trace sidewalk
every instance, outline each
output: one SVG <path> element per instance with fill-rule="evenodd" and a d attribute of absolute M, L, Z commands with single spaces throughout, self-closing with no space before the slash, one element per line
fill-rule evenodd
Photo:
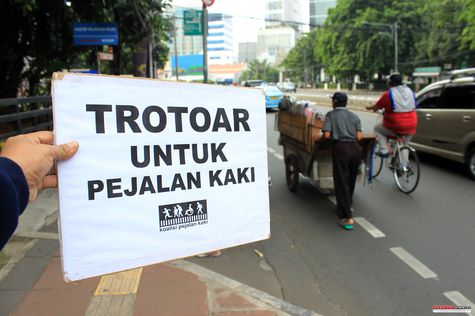
<path fill-rule="evenodd" d="M 185 260 L 180 260 L 146 267 L 70 283 L 65 283 L 62 277 L 55 218 L 57 211 L 55 191 L 47 191 L 28 209 L 16 234 L 8 246 L 7 252 L 11 257 L 8 263 L 0 268 L 0 316 L 7 315 L 46 315 L 51 316 L 58 315 L 132 315 L 199 316 L 203 315 L 224 316 L 318 315 L 311 311 L 298 307 Z"/>

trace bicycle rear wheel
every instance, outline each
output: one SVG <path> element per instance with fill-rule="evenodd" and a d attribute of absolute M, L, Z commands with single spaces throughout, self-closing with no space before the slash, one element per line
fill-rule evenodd
<path fill-rule="evenodd" d="M 393 164 L 393 173 L 396 184 L 399 190 L 404 193 L 408 194 L 414 191 L 418 184 L 420 177 L 420 164 L 419 159 L 416 152 L 412 147 L 405 146 L 400 149 L 400 153 L 394 157 Z"/>
<path fill-rule="evenodd" d="M 368 160 L 369 163 L 368 168 L 369 173 L 370 171 L 371 179 L 375 179 L 381 172 L 383 165 L 384 158 L 375 154 L 374 150 L 370 150 L 369 149 L 368 154 L 371 157 Z"/>

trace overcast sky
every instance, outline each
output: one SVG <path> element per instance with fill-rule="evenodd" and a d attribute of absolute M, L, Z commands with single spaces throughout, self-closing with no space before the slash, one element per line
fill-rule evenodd
<path fill-rule="evenodd" d="M 264 27 L 264 8 L 265 0 L 215 0 L 214 4 L 208 8 L 209 12 L 222 13 L 226 13 L 233 16 L 234 40 L 236 43 L 247 42 L 257 42 L 257 29 Z M 202 7 L 202 0 L 173 0 L 171 5 L 176 6 L 190 8 Z"/>

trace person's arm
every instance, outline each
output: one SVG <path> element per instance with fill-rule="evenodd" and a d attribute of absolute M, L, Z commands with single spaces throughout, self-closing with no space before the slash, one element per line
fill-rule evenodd
<path fill-rule="evenodd" d="M 28 202 L 34 200 L 42 188 L 57 187 L 57 178 L 54 166 L 56 161 L 69 159 L 78 151 L 78 143 L 76 142 L 54 146 L 53 141 L 54 137 L 52 132 L 45 131 L 11 137 L 6 141 L 0 153 L 0 199 L 1 203 L 0 212 L 0 250 L 2 249 L 15 230 L 18 224 L 18 218 L 27 206 Z"/>
<path fill-rule="evenodd" d="M 19 165 L 7 158 L 0 157 L 0 201 L 1 205 L 0 212 L 0 250 L 3 248 L 15 230 L 18 224 L 18 218 L 28 204 L 29 191 L 26 179 Z"/>
<path fill-rule="evenodd" d="M 331 139 L 332 135 L 331 133 L 332 129 L 332 111 L 331 111 L 326 114 L 322 130 L 323 134 L 323 139 L 327 140 L 330 139 Z"/>
<path fill-rule="evenodd" d="M 358 141 L 362 140 L 363 136 L 362 131 L 357 131 L 356 137 Z"/>
<path fill-rule="evenodd" d="M 356 137 L 357 141 L 363 140 L 361 139 L 363 138 L 362 131 L 362 126 L 360 118 L 357 116 L 355 117 L 357 118 L 356 125 Z"/>
<path fill-rule="evenodd" d="M 377 111 L 381 109 L 385 109 L 387 105 L 390 102 L 389 97 L 389 93 L 387 92 L 385 92 L 378 100 L 374 105 L 367 106 L 366 109 L 368 110 Z"/>

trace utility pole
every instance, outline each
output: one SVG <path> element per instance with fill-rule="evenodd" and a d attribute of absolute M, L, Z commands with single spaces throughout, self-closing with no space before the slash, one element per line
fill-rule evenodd
<path fill-rule="evenodd" d="M 174 46 L 175 64 L 175 70 L 176 78 L 177 82 L 179 79 L 179 75 L 178 70 L 179 72 L 178 60 L 177 43 L 177 31 L 176 22 L 176 18 L 174 18 Z"/>
<path fill-rule="evenodd" d="M 394 37 L 394 71 L 398 73 L 398 26 L 397 22 L 396 22 L 392 24 L 380 23 L 368 22 L 364 22 L 363 24 L 368 26 L 372 25 L 377 26 L 381 26 L 389 28 L 392 32 Z"/>
<path fill-rule="evenodd" d="M 304 79 L 305 89 L 307 86 L 308 75 L 307 70 L 307 49 L 305 46 L 304 51 Z"/>
<path fill-rule="evenodd" d="M 208 16 L 207 7 L 212 5 L 215 1 L 216 0 L 202 0 L 203 6 L 202 5 L 203 11 L 203 60 L 203 70 L 204 78 L 203 82 L 206 83 L 208 82 L 208 55 L 207 48 L 208 26 Z"/>
<path fill-rule="evenodd" d="M 203 73 L 204 77 L 203 82 L 206 83 L 208 82 L 208 56 L 207 47 L 208 27 L 208 16 L 207 7 L 204 1 L 202 6 L 203 10 Z"/>
<path fill-rule="evenodd" d="M 394 35 L 395 47 L 395 71 L 398 72 L 398 26 L 397 22 L 395 22 L 393 28 Z"/>

